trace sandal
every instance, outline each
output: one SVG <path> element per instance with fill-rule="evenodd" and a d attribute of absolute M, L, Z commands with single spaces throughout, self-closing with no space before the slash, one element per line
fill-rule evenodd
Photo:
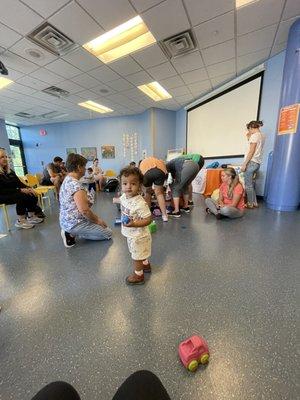
<path fill-rule="evenodd" d="M 208 214 L 212 214 L 211 210 L 209 210 L 211 209 L 207 207 L 205 210 L 206 213 Z"/>

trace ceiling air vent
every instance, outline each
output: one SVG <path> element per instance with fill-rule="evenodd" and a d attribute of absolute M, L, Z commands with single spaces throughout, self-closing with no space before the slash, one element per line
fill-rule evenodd
<path fill-rule="evenodd" d="M 62 89 L 55 86 L 51 86 L 51 87 L 46 88 L 41 91 L 43 92 L 58 98 L 64 98 L 68 96 L 69 96 L 70 93 L 67 91 Z"/>
<path fill-rule="evenodd" d="M 26 37 L 36 44 L 42 47 L 55 55 L 59 56 L 64 55 L 79 46 L 65 35 L 53 26 L 47 22 L 45 22 L 40 26 L 29 34 Z"/>
<path fill-rule="evenodd" d="M 39 115 L 39 117 L 47 119 L 56 119 L 64 117 L 68 115 L 67 113 L 63 113 L 56 111 L 53 111 Z"/>
<path fill-rule="evenodd" d="M 172 58 L 187 54 L 195 50 L 196 48 L 196 43 L 193 36 L 191 31 L 188 30 L 163 40 L 159 42 L 160 46 L 168 57 Z"/>
<path fill-rule="evenodd" d="M 30 114 L 25 112 L 18 112 L 20 113 L 16 113 L 15 116 L 22 117 L 22 118 L 26 118 L 30 119 L 31 118 L 35 118 L 35 115 Z"/>

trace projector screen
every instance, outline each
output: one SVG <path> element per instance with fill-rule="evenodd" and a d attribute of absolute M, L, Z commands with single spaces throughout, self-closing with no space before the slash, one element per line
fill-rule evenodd
<path fill-rule="evenodd" d="M 200 153 L 204 158 L 239 157 L 244 155 L 246 147 L 246 124 L 252 120 L 257 120 L 259 115 L 260 95 L 263 72 L 233 87 L 203 102 L 188 110 L 187 121 L 187 151 L 193 153 Z"/>

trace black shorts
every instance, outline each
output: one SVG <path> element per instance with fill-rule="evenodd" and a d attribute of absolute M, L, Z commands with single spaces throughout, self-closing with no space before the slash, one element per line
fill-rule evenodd
<path fill-rule="evenodd" d="M 167 179 L 167 175 L 160 169 L 155 167 L 147 171 L 144 175 L 143 181 L 143 185 L 146 187 L 151 187 L 152 185 L 153 184 L 157 186 L 163 186 L 166 179 Z"/>

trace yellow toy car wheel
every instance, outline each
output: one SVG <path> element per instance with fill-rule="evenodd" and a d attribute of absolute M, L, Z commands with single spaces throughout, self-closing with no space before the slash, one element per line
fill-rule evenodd
<path fill-rule="evenodd" d="M 193 360 L 188 364 L 187 369 L 192 372 L 196 371 L 198 367 L 198 362 L 197 360 Z"/>
<path fill-rule="evenodd" d="M 209 360 L 209 355 L 208 353 L 204 353 L 198 360 L 199 364 L 207 364 Z"/>

